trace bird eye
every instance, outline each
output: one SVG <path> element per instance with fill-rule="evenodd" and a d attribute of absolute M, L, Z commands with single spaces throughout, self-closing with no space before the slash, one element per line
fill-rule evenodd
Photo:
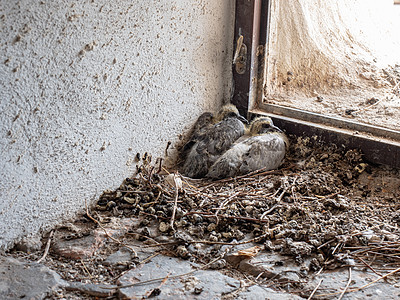
<path fill-rule="evenodd" d="M 264 123 L 262 126 L 262 128 L 269 128 L 270 126 L 270 124 L 268 123 Z"/>
<path fill-rule="evenodd" d="M 236 115 L 236 113 L 235 112 L 231 112 L 227 115 L 230 117 L 235 117 Z"/>

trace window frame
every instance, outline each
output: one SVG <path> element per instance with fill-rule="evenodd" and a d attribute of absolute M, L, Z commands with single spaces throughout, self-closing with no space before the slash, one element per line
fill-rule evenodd
<path fill-rule="evenodd" d="M 268 81 L 266 69 L 268 65 L 268 41 L 270 25 L 271 0 L 236 0 L 235 29 L 234 50 L 239 36 L 243 34 L 243 42 L 247 47 L 246 68 L 244 74 L 238 74 L 233 64 L 233 76 L 234 90 L 232 101 L 239 109 L 242 114 L 247 114 L 250 118 L 253 114 L 270 116 L 274 122 L 288 133 L 298 136 L 318 136 L 317 142 L 329 142 L 348 149 L 360 148 L 366 159 L 373 163 L 384 164 L 400 168 L 400 131 L 393 130 L 378 126 L 364 124 L 340 117 L 334 117 L 288 107 L 263 102 L 263 87 Z M 258 55 L 261 51 L 264 55 Z"/>

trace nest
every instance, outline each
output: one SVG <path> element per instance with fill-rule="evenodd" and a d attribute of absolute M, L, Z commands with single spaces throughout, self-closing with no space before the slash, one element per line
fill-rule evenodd
<path fill-rule="evenodd" d="M 158 161 L 153 164 L 149 155 L 142 157 L 137 176 L 125 179 L 122 185 L 115 191 L 105 191 L 96 204 L 96 209 L 106 211 L 114 215 L 141 216 L 144 220 L 143 225 L 156 221 L 160 235 L 173 239 L 175 255 L 185 258 L 200 257 L 195 247 L 187 247 L 191 243 L 220 244 L 237 244 L 249 241 L 255 242 L 267 250 L 291 256 L 301 263 L 307 258 L 311 258 L 310 270 L 332 269 L 337 267 L 363 265 L 379 273 L 377 268 L 386 269 L 400 262 L 400 233 L 398 225 L 400 221 L 399 205 L 394 201 L 399 194 L 398 186 L 390 190 L 385 184 L 385 178 L 398 178 L 398 171 L 370 165 L 364 161 L 361 153 L 356 150 L 346 151 L 335 146 L 321 145 L 316 138 L 291 138 L 291 147 L 284 164 L 279 170 L 269 171 L 259 170 L 244 176 L 216 181 L 196 180 L 183 177 L 178 172 L 165 170 Z M 146 238 L 149 234 L 144 230 L 140 234 Z M 379 263 L 378 268 L 370 266 Z"/>

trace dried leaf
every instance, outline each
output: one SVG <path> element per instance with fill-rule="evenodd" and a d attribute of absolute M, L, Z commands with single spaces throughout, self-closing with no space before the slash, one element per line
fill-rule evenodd
<path fill-rule="evenodd" d="M 254 246 L 243 250 L 239 250 L 237 253 L 233 254 L 239 256 L 244 256 L 250 258 L 256 256 L 261 249 L 262 248 L 258 246 Z"/>

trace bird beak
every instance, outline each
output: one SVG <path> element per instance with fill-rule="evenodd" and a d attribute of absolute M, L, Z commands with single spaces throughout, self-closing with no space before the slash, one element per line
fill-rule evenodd
<path fill-rule="evenodd" d="M 242 122 L 245 124 L 249 124 L 248 120 L 242 116 L 240 115 L 239 114 L 237 118 Z"/>
<path fill-rule="evenodd" d="M 274 125 L 271 125 L 270 128 L 273 129 L 274 129 L 279 132 L 283 133 L 283 131 L 281 129 Z"/>

